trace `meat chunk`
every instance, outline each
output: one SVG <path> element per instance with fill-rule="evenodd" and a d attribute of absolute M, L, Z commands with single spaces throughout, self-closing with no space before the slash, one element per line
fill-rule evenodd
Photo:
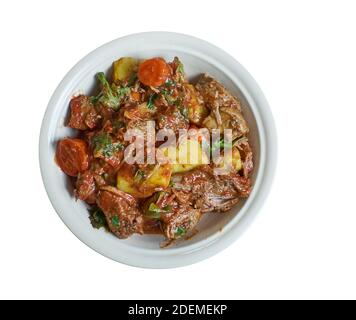
<path fill-rule="evenodd" d="M 180 205 L 173 208 L 172 212 L 164 214 L 161 218 L 163 233 L 167 239 L 177 239 L 182 237 L 195 228 L 201 216 L 201 210 L 195 209 L 188 205 Z"/>
<path fill-rule="evenodd" d="M 109 133 L 103 130 L 103 131 L 97 133 L 91 138 L 90 143 L 91 148 L 93 151 L 93 155 L 95 159 L 102 159 L 113 167 L 118 168 L 124 156 L 123 148 L 124 150 L 124 145 Z"/>
<path fill-rule="evenodd" d="M 202 97 L 205 103 L 212 109 L 215 107 L 226 107 L 234 109 L 241 111 L 241 106 L 239 102 L 232 94 L 227 91 L 223 85 L 207 74 L 203 74 L 199 79 L 195 87 Z"/>
<path fill-rule="evenodd" d="M 128 121 L 126 126 L 127 130 L 128 131 L 137 132 L 140 137 L 142 134 L 142 138 L 146 141 L 153 138 L 154 139 L 153 135 L 152 137 L 152 132 L 154 132 L 155 126 L 154 122 L 153 121 L 153 125 L 149 122 L 147 120 L 143 120 L 137 119 L 139 120 L 132 120 Z"/>
<path fill-rule="evenodd" d="M 201 210 L 194 208 L 187 202 L 181 201 L 173 189 L 169 188 L 162 192 L 155 193 L 151 198 L 146 200 L 143 205 L 144 214 L 147 219 L 159 222 L 161 229 L 167 240 L 174 240 L 183 237 L 191 231 L 193 231 L 201 216 Z"/>
<path fill-rule="evenodd" d="M 225 129 L 232 129 L 234 139 L 242 136 L 248 133 L 249 130 L 246 122 L 242 114 L 240 102 L 231 94 L 218 82 L 208 75 L 204 74 L 199 80 L 195 87 L 201 96 L 205 104 L 210 110 L 210 115 L 203 121 L 203 125 L 209 129 L 219 129 L 222 131 Z"/>
<path fill-rule="evenodd" d="M 70 109 L 71 113 L 69 122 L 68 126 L 75 129 L 84 130 L 91 129 L 95 128 L 99 120 L 99 117 L 97 113 L 88 96 L 81 95 L 76 97 L 72 98 L 70 105 Z"/>
<path fill-rule="evenodd" d="M 180 129 L 188 129 L 189 127 L 189 123 L 188 118 L 184 116 L 180 110 L 175 106 L 170 106 L 163 110 L 161 111 L 158 118 L 157 123 L 158 129 L 168 129 L 172 130 L 176 134 L 178 134 Z"/>
<path fill-rule="evenodd" d="M 230 184 L 232 184 L 234 188 L 238 191 L 240 197 L 245 198 L 247 198 L 249 195 L 251 191 L 251 182 L 249 178 L 243 177 L 238 174 L 233 174 L 230 176 L 229 183 Z"/>
<path fill-rule="evenodd" d="M 143 234 L 143 218 L 138 208 L 138 205 L 135 198 L 113 187 L 103 187 L 99 192 L 97 198 L 97 204 L 101 209 L 105 215 L 109 228 L 117 237 L 123 239 L 128 237 L 135 233 Z"/>
<path fill-rule="evenodd" d="M 248 178 L 250 175 L 253 169 L 253 153 L 248 141 L 243 141 L 242 143 L 238 144 L 238 148 L 239 148 L 243 165 L 243 173 L 245 178 Z"/>
<path fill-rule="evenodd" d="M 150 120 L 152 121 L 155 114 L 155 108 L 151 107 L 148 107 L 146 102 L 140 104 L 134 103 L 126 103 L 121 109 L 122 114 L 125 118 L 126 121 L 126 119 L 133 120 Z"/>
<path fill-rule="evenodd" d="M 251 190 L 251 184 L 250 179 L 242 177 L 237 173 L 232 173 L 224 176 L 214 175 L 213 169 L 207 166 L 184 174 L 178 174 L 173 177 L 173 189 L 176 194 L 178 199 L 182 199 L 182 202 L 188 203 L 195 208 L 200 209 L 205 213 L 214 211 L 223 212 L 230 210 L 240 199 L 248 196 Z"/>
<path fill-rule="evenodd" d="M 87 203 L 91 204 L 95 203 L 96 193 L 96 186 L 93 173 L 89 170 L 88 170 L 83 173 L 78 175 L 78 178 L 76 184 L 76 188 L 75 193 L 77 198 L 87 202 Z"/>
<path fill-rule="evenodd" d="M 93 174 L 95 182 L 98 187 L 99 188 L 103 187 L 107 185 L 116 185 L 117 169 L 112 166 L 108 163 L 101 159 L 95 158 L 94 158 L 91 165 L 91 170 Z"/>

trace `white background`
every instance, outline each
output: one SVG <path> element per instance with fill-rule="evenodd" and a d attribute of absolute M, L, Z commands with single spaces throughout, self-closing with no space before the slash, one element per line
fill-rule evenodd
<path fill-rule="evenodd" d="M 353 1 L 106 1 L 2 1 L 0 5 L 1 54 L 0 59 L 1 116 L 0 120 L 1 164 L 0 298 L 85 298 L 148 299 L 193 298 L 197 299 L 242 298 L 356 298 L 356 190 L 355 186 L 356 98 L 356 7 Z M 226 250 L 209 259 L 191 266 L 169 270 L 147 270 L 130 267 L 108 260 L 81 243 L 62 223 L 51 206 L 41 180 L 38 161 L 38 139 L 42 117 L 51 94 L 67 71 L 88 52 L 113 39 L 132 33 L 153 30 L 175 31 L 203 38 L 227 51 L 246 67 L 262 88 L 271 106 L 277 126 L 279 141 L 279 157 L 275 182 L 269 198 L 255 221 L 243 236 Z"/>

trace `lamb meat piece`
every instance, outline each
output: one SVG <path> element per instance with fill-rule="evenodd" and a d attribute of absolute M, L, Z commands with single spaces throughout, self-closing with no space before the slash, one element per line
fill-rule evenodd
<path fill-rule="evenodd" d="M 119 190 L 114 187 L 107 186 L 102 188 L 98 193 L 97 198 L 97 204 L 101 209 L 105 215 L 109 228 L 118 238 L 125 239 L 135 233 L 143 234 L 143 218 L 139 210 L 136 199 L 130 195 Z"/>
<path fill-rule="evenodd" d="M 248 178 L 250 175 L 253 169 L 253 153 L 248 141 L 243 141 L 242 143 L 238 144 L 238 148 L 240 153 L 243 166 L 243 173 L 245 178 Z"/>
<path fill-rule="evenodd" d="M 210 212 L 214 211 L 219 212 L 224 212 L 229 210 L 242 198 L 247 197 L 250 191 L 250 181 L 245 179 L 237 174 L 233 173 L 227 176 L 208 175 L 206 182 L 199 183 L 193 186 L 192 192 L 194 205 L 201 208 L 203 212 Z"/>
<path fill-rule="evenodd" d="M 159 222 L 161 229 L 167 240 L 174 240 L 183 237 L 193 230 L 199 221 L 201 216 L 201 209 L 193 208 L 188 202 L 182 202 L 173 188 L 168 188 L 163 192 L 159 192 L 154 195 L 143 204 L 143 209 L 146 213 L 146 217 L 148 217 L 150 213 L 150 208 L 153 203 L 155 206 L 155 210 L 161 210 L 158 216 L 149 218 L 158 222 Z"/>
<path fill-rule="evenodd" d="M 247 123 L 242 114 L 240 102 L 230 93 L 221 84 L 211 77 L 205 74 L 200 77 L 200 78 L 195 87 L 197 91 L 203 99 L 205 106 L 211 110 L 210 114 L 203 122 L 203 126 L 209 129 L 219 129 L 222 131 L 225 129 L 233 129 L 233 139 L 246 135 L 249 130 Z"/>
<path fill-rule="evenodd" d="M 100 131 L 96 131 L 94 135 L 90 137 L 89 144 L 92 151 L 94 159 L 101 159 L 108 164 L 117 170 L 121 164 L 122 160 L 124 157 L 124 144 L 109 132 L 105 131 L 105 127 Z M 106 126 L 109 127 L 109 121 Z"/>
<path fill-rule="evenodd" d="M 213 78 L 207 74 L 203 74 L 199 79 L 195 87 L 202 97 L 206 105 L 211 109 L 215 107 L 221 108 L 222 107 L 226 107 L 237 110 L 241 112 L 241 107 L 240 103 L 231 93 L 227 91 L 225 87 Z"/>
<path fill-rule="evenodd" d="M 173 207 L 172 211 L 168 213 L 163 214 L 161 217 L 162 229 L 164 234 L 166 238 L 171 240 L 180 238 L 186 235 L 189 231 L 193 230 L 199 221 L 201 216 L 201 209 L 196 209 L 186 204 L 187 205 L 178 204 L 176 203 Z"/>
<path fill-rule="evenodd" d="M 96 186 L 93 173 L 89 170 L 79 174 L 77 179 L 76 184 L 75 194 L 77 198 L 87 202 L 87 203 L 91 204 L 95 203 L 96 193 Z"/>
<path fill-rule="evenodd" d="M 214 175 L 213 169 L 208 166 L 183 174 L 176 174 L 173 178 L 173 189 L 175 193 L 179 193 L 177 198 L 183 200 L 194 208 L 201 209 L 203 213 L 215 211 L 220 212 L 224 212 L 229 210 L 238 202 L 240 198 L 244 198 L 248 196 L 251 190 L 251 183 L 250 179 L 242 177 L 237 173 L 232 173 L 229 175 L 219 176 L 221 175 Z"/>
<path fill-rule="evenodd" d="M 80 130 L 85 130 L 92 129 L 96 127 L 100 118 L 90 100 L 90 97 L 84 95 L 80 95 L 73 98 L 70 102 L 70 109 L 71 113 L 70 118 L 68 125 L 69 127 Z"/>
<path fill-rule="evenodd" d="M 179 109 L 175 106 L 168 106 L 167 108 L 160 110 L 160 112 L 157 121 L 157 128 L 160 129 L 169 129 L 175 132 L 175 134 L 178 134 L 180 129 L 181 130 L 186 129 L 186 131 L 189 127 L 189 122 L 187 118 L 183 116 Z"/>
<path fill-rule="evenodd" d="M 143 138 L 146 141 L 153 138 L 151 132 L 154 132 L 155 127 L 153 122 L 153 128 L 149 128 L 147 120 L 142 120 L 139 119 L 135 120 L 131 120 L 127 121 L 126 127 L 127 131 L 128 131 L 132 130 L 133 132 L 137 129 L 138 133 L 143 135 L 142 139 Z"/>
<path fill-rule="evenodd" d="M 117 180 L 117 169 L 106 162 L 103 159 L 95 158 L 92 161 L 91 166 L 91 170 L 93 174 L 96 185 L 100 188 L 109 185 L 115 185 Z"/>

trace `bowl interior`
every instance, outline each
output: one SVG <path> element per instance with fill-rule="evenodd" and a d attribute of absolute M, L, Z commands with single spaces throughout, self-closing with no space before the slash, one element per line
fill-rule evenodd
<path fill-rule="evenodd" d="M 248 122 L 250 129 L 249 140 L 254 152 L 254 163 L 255 167 L 252 178 L 253 183 L 259 170 L 260 148 L 260 142 L 257 124 L 253 112 L 238 85 L 222 70 L 207 59 L 190 52 L 167 47 L 147 49 L 140 49 L 139 45 L 131 49 L 112 50 L 104 55 L 98 55 L 93 64 L 85 70 L 78 70 L 75 81 L 70 83 L 63 92 L 52 118 L 52 129 L 49 137 L 51 159 L 54 159 L 56 143 L 60 138 L 76 135 L 75 131 L 65 127 L 68 113 L 69 103 L 71 96 L 81 92 L 87 94 L 95 92 L 96 88 L 95 73 L 102 71 L 110 73 L 112 62 L 122 56 L 131 56 L 141 59 L 157 56 L 161 56 L 170 62 L 176 55 L 180 58 L 184 65 L 186 73 L 193 82 L 201 73 L 208 73 L 219 81 L 240 100 L 245 118 Z M 125 240 L 120 240 L 103 230 L 93 229 L 89 221 L 87 207 L 83 202 L 75 200 L 73 196 L 73 187 L 68 177 L 63 174 L 53 160 L 52 178 L 57 190 L 62 190 L 58 196 L 61 202 L 65 204 L 66 213 L 62 213 L 62 219 L 68 224 L 75 224 L 87 229 L 86 234 L 91 233 L 94 242 L 109 243 L 114 247 L 123 246 L 154 250 L 160 250 L 159 245 L 163 238 L 162 236 L 150 235 L 141 236 L 137 235 Z M 197 228 L 199 232 L 189 240 L 178 242 L 174 247 L 170 247 L 164 250 L 173 250 L 195 244 L 222 230 L 234 216 L 238 214 L 245 201 L 242 201 L 228 213 L 211 213 L 204 215 Z"/>

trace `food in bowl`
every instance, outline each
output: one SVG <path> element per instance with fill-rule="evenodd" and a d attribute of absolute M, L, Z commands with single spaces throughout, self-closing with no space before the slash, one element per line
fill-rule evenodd
<path fill-rule="evenodd" d="M 135 234 L 163 234 L 169 243 L 188 238 L 195 233 L 197 224 L 203 215 L 212 212 L 227 212 L 242 199 L 248 197 L 252 188 L 250 177 L 253 169 L 253 154 L 247 137 L 249 127 L 242 113 L 240 103 L 223 85 L 205 73 L 194 83 L 190 83 L 185 75 L 183 63 L 177 58 L 167 63 L 163 58 L 157 57 L 141 61 L 131 57 L 123 57 L 113 63 L 113 71 L 109 82 L 104 73 L 98 73 L 97 78 L 100 85 L 96 94 L 73 96 L 70 102 L 70 113 L 67 125 L 78 132 L 77 136 L 65 138 L 57 142 L 56 163 L 73 180 L 75 197 L 90 205 L 89 216 L 94 228 L 106 228 L 119 238 L 123 239 Z"/>

